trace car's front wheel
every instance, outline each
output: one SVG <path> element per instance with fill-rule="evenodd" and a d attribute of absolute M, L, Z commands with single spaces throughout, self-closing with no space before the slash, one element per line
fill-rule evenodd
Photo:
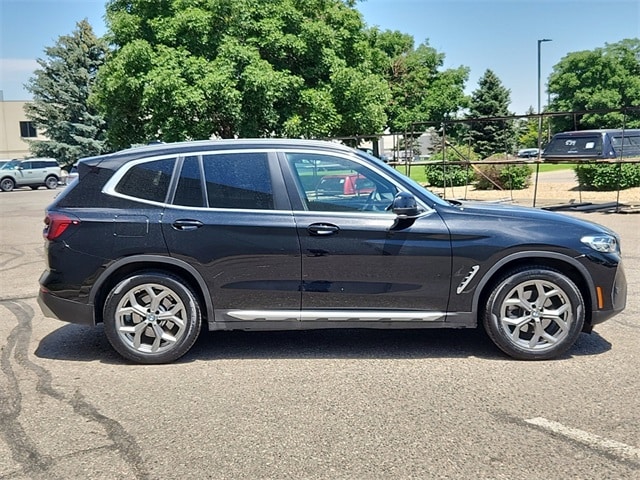
<path fill-rule="evenodd" d="M 172 362 L 185 354 L 193 345 L 199 333 L 201 324 L 201 314 L 197 298 L 193 291 L 179 278 L 160 272 L 144 272 L 120 281 L 112 290 L 106 300 L 104 308 L 104 322 L 106 335 L 113 348 L 125 358 L 139 363 L 156 364 Z"/>
<path fill-rule="evenodd" d="M 530 360 L 542 360 L 556 357 L 566 352 L 574 343 L 582 330 L 585 316 L 585 307 L 582 294 L 572 280 L 558 271 L 541 266 L 524 268 L 512 271 L 498 281 L 491 292 L 483 316 L 483 322 L 488 335 L 499 348 L 514 358 Z"/>
<path fill-rule="evenodd" d="M 57 188 L 58 184 L 58 178 L 54 176 L 50 176 L 45 179 L 45 184 L 46 188 L 50 189 L 54 189 Z"/>
<path fill-rule="evenodd" d="M 10 178 L 4 178 L 0 183 L 0 189 L 5 192 L 9 192 L 13 190 L 15 186 L 15 181 Z"/>

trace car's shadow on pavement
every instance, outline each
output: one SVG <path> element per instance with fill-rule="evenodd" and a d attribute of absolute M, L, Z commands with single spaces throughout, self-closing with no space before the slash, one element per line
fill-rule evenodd
<path fill-rule="evenodd" d="M 234 331 L 226 332 L 203 332 L 189 352 L 175 363 L 187 363 L 199 360 L 246 359 L 325 359 L 329 358 L 372 359 L 466 358 L 473 357 L 491 360 L 512 360 L 496 348 L 482 329 L 367 330 L 352 329 L 257 332 Z M 101 326 L 89 327 L 69 324 L 57 329 L 42 339 L 34 354 L 41 358 L 74 361 L 100 361 L 105 363 L 124 364 L 130 363 L 119 356 L 111 347 Z M 610 350 L 611 344 L 595 332 L 590 335 L 581 334 L 576 343 L 560 360 L 574 356 L 597 355 Z"/>

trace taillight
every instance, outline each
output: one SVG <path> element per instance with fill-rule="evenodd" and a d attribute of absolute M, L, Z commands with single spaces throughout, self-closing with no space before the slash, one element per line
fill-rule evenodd
<path fill-rule="evenodd" d="M 79 225 L 81 221 L 77 218 L 68 214 L 52 213 L 48 213 L 44 220 L 45 226 L 43 233 L 44 238 L 48 240 L 54 240 L 64 233 L 70 225 Z"/>

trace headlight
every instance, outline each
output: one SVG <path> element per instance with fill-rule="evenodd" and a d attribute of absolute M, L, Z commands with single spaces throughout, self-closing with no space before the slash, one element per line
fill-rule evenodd
<path fill-rule="evenodd" d="M 584 244 L 588 245 L 591 248 L 599 252 L 608 253 L 614 253 L 619 252 L 617 239 L 611 235 L 601 234 L 603 235 L 591 235 L 582 237 L 581 240 Z"/>

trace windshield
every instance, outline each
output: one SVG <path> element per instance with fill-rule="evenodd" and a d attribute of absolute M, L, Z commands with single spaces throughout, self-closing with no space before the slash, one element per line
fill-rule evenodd
<path fill-rule="evenodd" d="M 14 169 L 20 164 L 20 160 L 12 160 L 2 165 L 1 169 L 5 170 L 9 170 Z"/>

